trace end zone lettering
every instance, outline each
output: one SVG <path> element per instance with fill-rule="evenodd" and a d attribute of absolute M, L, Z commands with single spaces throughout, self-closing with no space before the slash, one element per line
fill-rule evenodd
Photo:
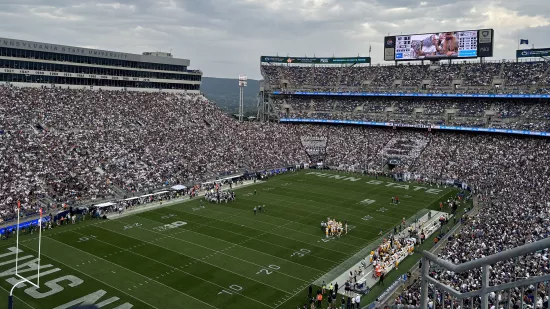
<path fill-rule="evenodd" d="M 357 178 L 339 175 L 326 173 L 312 172 L 310 172 L 306 174 L 308 175 L 311 174 L 316 176 L 329 178 L 341 180 L 353 181 L 353 182 L 361 180 L 363 178 Z"/>
<path fill-rule="evenodd" d="M 434 195 L 440 194 L 443 190 L 424 187 L 422 186 L 414 186 L 392 182 L 387 182 L 376 180 L 371 180 L 365 183 L 368 183 L 366 184 L 379 185 L 385 185 L 386 187 L 401 188 L 401 189 L 417 191 L 421 190 L 425 190 L 425 193 L 432 194 L 436 194 Z"/>
<path fill-rule="evenodd" d="M 414 186 L 392 182 L 385 182 L 377 180 L 371 180 L 366 182 L 367 184 L 378 185 L 384 185 L 388 187 L 399 188 L 409 190 L 413 187 L 412 190 L 414 191 L 425 190 L 425 193 L 432 194 L 436 195 L 441 193 L 443 190 L 438 189 L 434 189 L 420 186 Z M 326 173 L 314 172 L 310 172 L 306 175 L 315 175 L 321 177 L 333 179 L 350 181 L 355 182 L 360 180 L 363 178 L 358 178 L 345 176 L 341 175 Z"/>
<path fill-rule="evenodd" d="M 44 271 L 40 273 L 40 278 L 45 277 L 47 281 L 41 284 L 40 290 L 33 286 L 27 287 L 28 285 L 23 283 L 16 286 L 17 289 L 21 289 L 26 288 L 22 291 L 34 299 L 43 299 L 57 294 L 64 291 L 67 288 L 73 288 L 81 285 L 85 281 L 73 275 L 60 275 L 58 272 L 62 270 L 50 264 L 42 264 L 39 269 Z M 34 272 L 38 270 L 38 258 L 35 258 L 31 255 L 22 256 L 23 250 L 13 247 L 5 248 L 8 252 L 0 255 L 0 266 L 15 265 L 15 255 L 19 252 L 19 260 L 29 260 L 18 265 L 18 273 L 23 273 Z M 99 290 L 90 294 L 56 307 L 53 309 L 62 309 L 71 308 L 77 305 L 87 304 L 88 305 L 95 305 L 100 308 L 116 302 L 121 298 L 113 296 L 98 303 L 106 294 L 107 292 L 103 290 Z M 15 277 L 15 266 L 8 269 L 0 269 L 0 277 L 9 277 L 5 281 L 12 285 L 20 281 L 20 279 Z M 134 306 L 127 302 L 114 309 L 129 309 Z M 39 275 L 29 276 L 30 280 L 36 279 Z M 56 274 L 55 278 L 51 279 L 52 274 Z M 5 260 L 6 258 L 11 260 Z"/>

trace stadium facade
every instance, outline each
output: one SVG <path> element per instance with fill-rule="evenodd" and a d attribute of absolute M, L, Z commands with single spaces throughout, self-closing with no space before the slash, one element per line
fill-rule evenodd
<path fill-rule="evenodd" d="M 150 52 L 144 52 L 142 55 L 70 46 L 5 38 L 0 38 L 0 84 L 9 84 L 17 86 L 34 87 L 45 87 L 59 86 L 75 88 L 146 91 L 199 92 L 202 76 L 201 70 L 189 70 L 190 60 L 174 58 L 170 53 Z"/>

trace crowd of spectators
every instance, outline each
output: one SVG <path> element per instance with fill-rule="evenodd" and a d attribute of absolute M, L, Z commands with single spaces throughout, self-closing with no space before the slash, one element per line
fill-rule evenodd
<path fill-rule="evenodd" d="M 546 71 L 548 67 L 548 63 L 539 61 L 540 62 L 508 62 L 504 63 L 504 74 L 503 78 L 505 78 L 507 86 L 529 86 L 536 85 L 539 81 Z"/>
<path fill-rule="evenodd" d="M 464 81 L 463 85 L 472 86 L 490 86 L 494 78 L 499 76 L 502 65 L 501 63 L 472 63 L 464 66 L 464 70 L 461 77 L 462 77 Z"/>
<path fill-rule="evenodd" d="M 439 256 L 454 263 L 461 263 L 493 254 L 550 236 L 550 222 L 547 217 L 549 207 L 547 203 L 549 196 L 548 189 L 550 182 L 546 176 L 550 170 L 544 159 L 550 152 L 548 139 L 535 138 L 519 138 L 508 136 L 454 134 L 439 134 L 432 136 L 424 153 L 416 162 L 414 169 L 429 177 L 440 178 L 450 177 L 464 180 L 469 184 L 474 184 L 481 199 L 485 202 L 483 210 L 472 216 L 467 220 L 464 227 L 449 238 Z M 536 254 L 525 256 L 518 259 L 492 265 L 490 272 L 490 285 L 502 284 L 523 278 L 548 274 L 550 270 L 548 263 L 548 249 Z M 477 270 L 462 274 L 456 274 L 433 267 L 430 271 L 430 275 L 461 292 L 467 292 L 480 289 L 481 271 Z M 496 308 L 507 307 L 508 300 L 516 309 L 523 297 L 528 305 L 533 299 L 533 287 L 527 287 L 524 295 L 518 290 L 505 291 L 497 298 L 493 292 L 490 302 Z M 418 305 L 420 293 L 418 284 L 414 284 L 394 301 L 398 304 Z M 437 304 L 433 308 L 449 308 L 450 300 L 442 297 L 439 291 L 438 298 L 430 300 Z M 531 303 L 531 308 L 542 308 L 543 301 L 547 298 L 548 293 L 542 285 L 538 290 L 540 303 L 535 304 Z M 464 308 L 476 308 L 479 304 L 479 299 L 474 299 L 476 304 L 466 303 Z M 434 294 L 430 285 L 430 297 Z"/>
<path fill-rule="evenodd" d="M 280 89 L 283 79 L 289 83 L 285 86 L 290 90 L 345 91 L 376 91 L 385 92 L 391 90 L 400 92 L 415 91 L 424 91 L 422 81 L 429 80 L 429 92 L 444 93 L 549 93 L 550 77 L 550 66 L 548 61 L 520 62 L 503 61 L 498 63 L 490 62 L 486 63 L 470 62 L 448 64 L 444 63 L 425 65 L 401 64 L 395 65 L 362 65 L 344 66 L 286 65 L 262 64 L 262 74 L 272 89 Z M 457 82 L 458 88 L 451 83 L 455 80 L 462 82 Z"/>
<path fill-rule="evenodd" d="M 285 96 L 285 99 L 277 98 L 274 105 L 286 104 L 290 107 L 281 116 L 296 118 L 309 118 L 341 120 L 390 121 L 401 124 L 415 124 L 438 125 L 443 124 L 476 127 L 487 127 L 548 132 L 550 125 L 550 112 L 545 100 L 521 99 L 488 99 L 476 98 L 446 99 L 435 99 L 368 97 L 300 96 Z"/>
<path fill-rule="evenodd" d="M 449 239 L 440 255 L 444 259 L 459 263 L 489 255 L 547 237 L 550 230 L 550 222 L 546 216 L 549 211 L 550 166 L 546 162 L 550 154 L 550 140 L 543 138 L 480 134 L 431 132 L 420 130 L 342 126 L 301 125 L 250 122 L 238 123 L 200 95 L 111 91 L 74 90 L 55 88 L 28 88 L 0 87 L 0 208 L 1 220 L 13 220 L 16 201 L 20 199 L 24 213 L 34 213 L 42 200 L 48 197 L 52 208 L 70 205 L 82 199 L 110 197 L 120 190 L 130 195 L 169 185 L 200 182 L 210 176 L 311 162 L 307 150 L 315 149 L 322 154 L 327 165 L 356 169 L 382 169 L 389 158 L 399 157 L 403 164 L 397 169 L 414 173 L 415 177 L 425 180 L 459 179 L 468 183 L 485 203 L 483 211 L 469 218 L 465 228 Z M 550 273 L 547 250 L 534 255 L 521 257 L 514 266 L 509 262 L 497 264 L 491 268 L 490 281 L 494 285 L 524 277 Z M 430 275 L 463 292 L 479 289 L 479 270 L 460 275 L 433 269 Z M 395 301 L 401 304 L 418 304 L 419 285 L 413 285 Z M 523 296 L 519 290 L 501 297 L 516 304 Z M 548 108 L 537 106 L 529 111 L 548 116 Z M 526 114 L 525 108 L 511 109 L 510 116 Z M 396 102 L 373 103 L 370 97 L 368 105 L 395 106 Z M 498 106 L 499 112 L 507 108 Z"/>
<path fill-rule="evenodd" d="M 20 200 L 25 213 L 35 213 L 40 205 L 54 208 L 73 204 L 83 199 L 104 199 L 112 197 L 118 192 L 133 194 L 150 191 L 161 186 L 192 183 L 214 175 L 234 173 L 244 169 L 260 169 L 268 165 L 283 166 L 307 161 L 307 155 L 300 145 L 299 138 L 293 127 L 267 123 L 238 123 L 200 95 L 111 91 L 72 90 L 66 89 L 0 87 L 0 179 L 0 214 L 4 220 L 13 219 L 15 201 Z"/>

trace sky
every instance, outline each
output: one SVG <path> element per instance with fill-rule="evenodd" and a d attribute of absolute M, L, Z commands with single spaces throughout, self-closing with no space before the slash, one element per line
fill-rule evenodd
<path fill-rule="evenodd" d="M 0 37 L 134 53 L 149 51 L 173 52 L 174 57 L 191 59 L 191 69 L 202 69 L 204 76 L 236 78 L 242 73 L 252 79 L 260 79 L 260 55 L 323 57 L 327 56 L 348 57 L 369 56 L 369 46 L 372 46 L 372 63 L 383 63 L 383 37 L 389 34 L 393 35 L 491 28 L 495 30 L 495 48 L 493 60 L 513 59 L 518 45 L 518 38 L 527 39 L 535 48 L 550 47 L 550 0 L 486 0 L 466 1 L 456 0 L 420 1 L 398 0 L 149 0 L 92 1 L 71 0 L 0 0 Z"/>

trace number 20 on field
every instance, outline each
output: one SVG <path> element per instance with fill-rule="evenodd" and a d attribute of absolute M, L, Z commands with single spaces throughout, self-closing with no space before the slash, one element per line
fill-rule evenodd
<path fill-rule="evenodd" d="M 268 275 L 272 274 L 274 270 L 279 270 L 280 268 L 279 266 L 275 265 L 271 264 L 273 265 L 270 265 L 266 268 L 259 269 L 261 270 L 255 274 L 264 274 Z"/>

